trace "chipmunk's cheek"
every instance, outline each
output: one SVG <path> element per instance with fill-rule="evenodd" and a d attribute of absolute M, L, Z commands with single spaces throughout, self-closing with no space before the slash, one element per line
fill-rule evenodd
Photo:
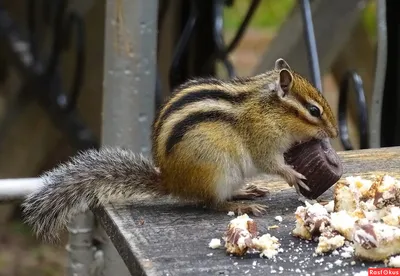
<path fill-rule="evenodd" d="M 321 140 L 322 139 L 331 137 L 331 135 L 327 133 L 329 132 L 325 131 L 327 130 L 321 129 L 318 134 L 320 135 L 318 136 Z"/>

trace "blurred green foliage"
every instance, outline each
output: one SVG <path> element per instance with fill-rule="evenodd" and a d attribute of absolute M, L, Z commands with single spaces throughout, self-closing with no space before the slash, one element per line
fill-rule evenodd
<path fill-rule="evenodd" d="M 258 8 L 251 21 L 250 26 L 253 28 L 261 28 L 270 29 L 274 31 L 282 24 L 292 9 L 297 0 L 261 0 Z M 247 12 L 251 0 L 235 0 L 233 6 L 225 9 L 224 14 L 224 22 L 226 30 L 230 31 L 236 29 L 239 25 Z M 375 22 L 376 18 L 375 14 L 376 0 L 370 0 L 363 13 L 363 21 L 366 28 L 372 39 L 374 39 L 376 34 L 376 29 Z"/>
<path fill-rule="evenodd" d="M 269 28 L 274 29 L 280 25 L 285 19 L 287 15 L 291 10 L 296 0 L 261 0 L 261 1 L 251 21 L 251 27 L 256 28 Z M 251 0 L 235 0 L 233 6 L 225 9 L 224 16 L 224 22 L 226 30 L 236 29 L 241 22 L 247 12 Z"/>

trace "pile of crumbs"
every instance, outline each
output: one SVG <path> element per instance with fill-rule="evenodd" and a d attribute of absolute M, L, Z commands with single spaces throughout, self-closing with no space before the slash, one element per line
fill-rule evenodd
<path fill-rule="evenodd" d="M 260 257 L 272 258 L 280 252 L 280 244 L 277 238 L 268 233 L 260 236 L 257 230 L 257 223 L 246 214 L 243 214 L 231 220 L 225 233 L 222 239 L 225 241 L 225 248 L 227 253 L 236 256 L 242 256 L 248 253 L 259 253 Z M 214 249 L 219 248 L 222 246 L 220 239 L 212 239 L 209 244 L 209 247 Z"/>
<path fill-rule="evenodd" d="M 335 187 L 334 199 L 325 205 L 318 203 L 311 204 L 306 202 L 305 206 L 299 206 L 295 212 L 296 220 L 296 226 L 292 233 L 295 236 L 305 240 L 314 240 L 318 242 L 315 253 L 320 254 L 328 253 L 339 254 L 336 250 L 340 248 L 344 251 L 340 254 L 343 258 L 350 258 L 354 255 L 363 260 L 378 262 L 383 262 L 392 267 L 400 267 L 400 182 L 390 176 L 386 175 L 377 177 L 372 181 L 357 177 L 347 177 L 344 182 L 338 182 Z"/>

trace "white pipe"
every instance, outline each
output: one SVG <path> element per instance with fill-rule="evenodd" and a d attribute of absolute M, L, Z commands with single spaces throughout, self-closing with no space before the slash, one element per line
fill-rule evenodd
<path fill-rule="evenodd" d="M 377 19 L 376 17 L 377 25 L 377 55 L 375 76 L 371 107 L 370 118 L 370 139 L 369 143 L 371 148 L 377 148 L 381 146 L 380 136 L 381 134 L 381 124 L 382 110 L 383 92 L 385 83 L 385 79 L 387 60 L 387 38 L 386 5 L 386 1 L 382 0 L 378 0 L 377 3 Z"/>
<path fill-rule="evenodd" d="M 4 200 L 21 199 L 43 186 L 43 182 L 41 178 L 17 178 L 13 179 L 0 179 L 0 201 Z"/>

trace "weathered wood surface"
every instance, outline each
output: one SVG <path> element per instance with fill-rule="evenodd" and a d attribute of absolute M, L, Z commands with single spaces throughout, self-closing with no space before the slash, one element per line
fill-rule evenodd
<path fill-rule="evenodd" d="M 363 263 L 353 258 L 345 259 L 339 256 L 324 256 L 312 257 L 316 244 L 304 242 L 291 236 L 291 232 L 294 227 L 294 212 L 297 206 L 303 204 L 298 200 L 299 196 L 283 182 L 275 179 L 270 181 L 268 185 L 271 189 L 271 194 L 262 200 L 269 206 L 269 214 L 255 219 L 259 226 L 260 233 L 270 233 L 279 238 L 284 252 L 279 253 L 276 260 L 262 259 L 257 255 L 247 256 L 243 258 L 227 256 L 223 249 L 208 249 L 208 244 L 212 238 L 221 238 L 231 218 L 225 213 L 219 213 L 201 208 L 190 204 L 178 203 L 160 199 L 153 202 L 142 203 L 129 206 L 113 206 L 96 210 L 96 213 L 128 267 L 132 275 L 271 275 L 275 270 L 277 274 L 288 275 L 352 275 L 356 272 L 367 270 L 373 264 Z M 359 175 L 367 177 L 380 173 L 387 173 L 396 177 L 400 177 L 400 147 L 373 149 L 340 153 L 344 166 L 344 177 L 351 175 Z M 280 214 L 284 220 L 280 223 L 273 218 Z M 278 229 L 266 230 L 270 225 L 280 225 Z M 333 263 L 340 258 L 344 263 L 340 266 Z M 352 260 L 356 261 L 356 265 L 351 265 Z M 331 193 L 327 192 L 324 197 Z"/>

